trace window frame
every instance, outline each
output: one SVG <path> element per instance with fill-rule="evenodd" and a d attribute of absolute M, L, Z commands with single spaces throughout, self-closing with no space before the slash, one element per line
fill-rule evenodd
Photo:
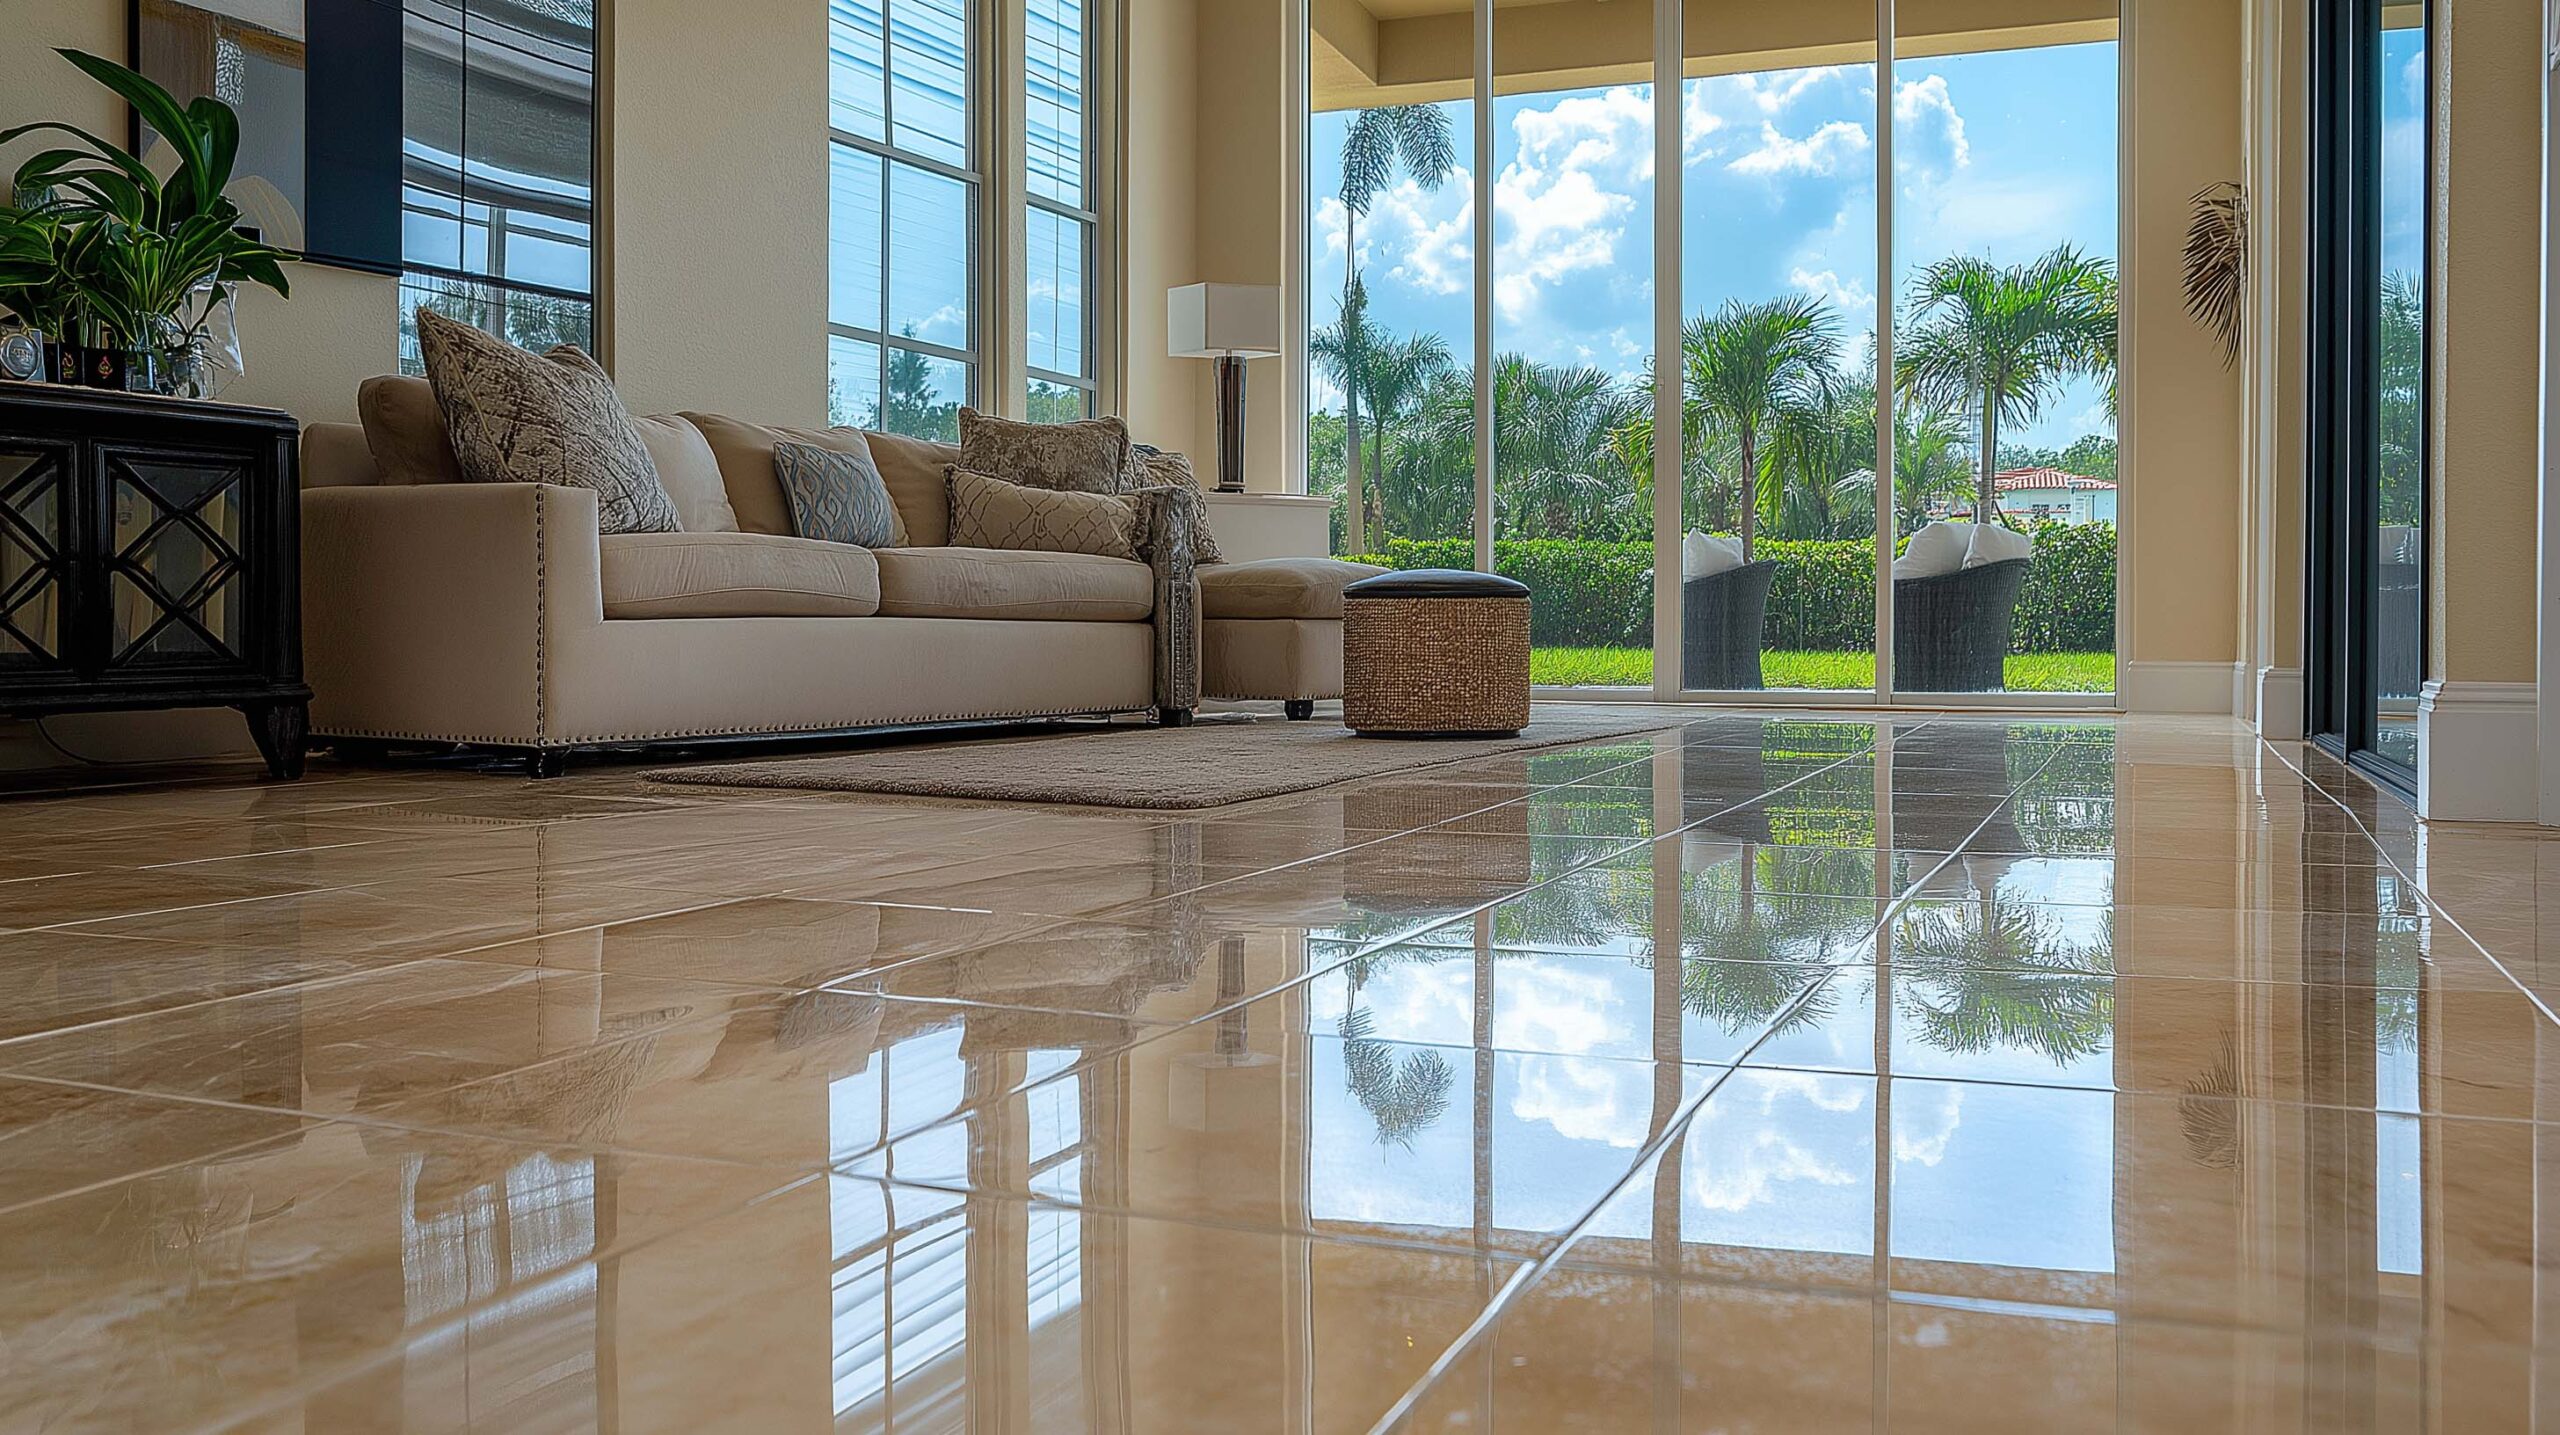
<path fill-rule="evenodd" d="M 961 142 L 966 162 L 958 165 L 897 145 L 897 86 L 891 67 L 895 47 L 893 14 L 900 0 L 880 0 L 881 138 L 876 140 L 841 129 L 834 123 L 832 46 L 828 58 L 830 84 L 826 121 L 828 168 L 839 146 L 881 162 L 878 267 L 882 293 L 882 327 L 878 331 L 835 321 L 831 293 L 821 297 L 826 319 L 822 368 L 832 374 L 832 344 L 837 338 L 872 346 L 879 356 L 873 391 L 885 409 L 892 353 L 901 350 L 960 365 L 966 377 L 960 403 L 978 407 L 992 387 L 985 378 L 990 359 L 987 287 L 983 281 L 987 228 L 983 216 L 989 193 L 985 115 L 990 47 L 982 6 L 963 6 L 966 27 L 961 104 Z M 966 227 L 963 294 L 968 308 L 968 345 L 964 349 L 925 339 L 887 332 L 892 212 L 891 177 L 898 164 L 962 185 Z M 831 246 L 836 233 L 830 174 L 821 181 L 830 185 L 826 238 Z"/>
<path fill-rule="evenodd" d="M 1029 211 L 1038 211 L 1072 224 L 1081 238 L 1082 328 L 1079 340 L 1087 375 L 1070 375 L 1030 364 L 1027 322 L 1023 338 L 1024 402 L 1027 413 L 1031 385 L 1039 382 L 1083 392 L 1087 417 L 1100 411 L 1102 404 L 1098 270 L 1104 225 L 1102 207 L 1096 202 L 1103 183 L 1100 84 L 1103 48 L 1097 15 L 1118 13 L 1115 6 L 1100 11 L 1088 0 L 1081 0 L 1080 177 L 1085 207 L 1080 208 L 1029 190 L 1027 153 L 1022 172 L 1025 217 L 1021 264 L 1009 267 L 1009 276 L 1019 283 L 1027 306 L 1029 294 Z M 1025 25 L 1024 61 L 1016 88 L 1027 100 L 1029 81 L 1027 0 L 1015 0 L 1014 11 Z"/>

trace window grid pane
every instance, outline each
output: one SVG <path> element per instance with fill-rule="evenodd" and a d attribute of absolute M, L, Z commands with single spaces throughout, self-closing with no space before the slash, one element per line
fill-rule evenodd
<path fill-rule="evenodd" d="M 976 314 L 974 274 L 978 185 L 973 175 L 969 113 L 972 37 L 969 13 L 960 0 L 830 0 L 831 127 L 828 321 L 830 414 L 833 422 L 939 436 L 956 432 L 956 407 L 974 397 Z"/>
<path fill-rule="evenodd" d="M 1029 0 L 1026 18 L 1026 186 L 1028 193 L 1076 208 L 1090 208 L 1085 196 L 1086 104 L 1086 41 L 1082 0 Z"/>
<path fill-rule="evenodd" d="M 1028 209 L 1026 227 L 1027 365 L 1030 369 L 1081 378 L 1087 375 L 1087 257 L 1090 251 L 1090 225 L 1034 205 Z"/>

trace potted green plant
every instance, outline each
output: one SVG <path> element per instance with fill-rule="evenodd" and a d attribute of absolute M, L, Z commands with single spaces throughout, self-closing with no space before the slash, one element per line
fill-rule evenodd
<path fill-rule="evenodd" d="M 124 101 L 170 146 L 176 164 L 163 179 L 137 156 L 69 123 L 41 122 L 0 131 L 0 145 L 37 133 L 59 134 L 73 143 L 35 153 L 15 173 L 14 204 L 0 214 L 0 305 L 57 340 L 114 355 L 107 363 L 91 352 L 85 372 L 92 383 L 119 378 L 124 387 L 169 390 L 234 284 L 254 283 L 290 297 L 282 265 L 292 257 L 245 231 L 237 205 L 226 196 L 240 141 L 237 113 L 218 99 L 202 96 L 182 106 L 166 89 L 130 68 L 73 49 L 56 52 Z"/>

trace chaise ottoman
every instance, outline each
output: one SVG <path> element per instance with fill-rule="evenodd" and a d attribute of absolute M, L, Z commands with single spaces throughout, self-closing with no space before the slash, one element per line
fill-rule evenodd
<path fill-rule="evenodd" d="M 1389 571 L 1376 566 L 1325 558 L 1277 558 L 1202 566 L 1195 572 L 1201 596 L 1201 695 L 1222 700 L 1280 700 L 1292 720 L 1310 717 L 1314 701 L 1343 695 L 1343 590 L 1348 584 Z"/>

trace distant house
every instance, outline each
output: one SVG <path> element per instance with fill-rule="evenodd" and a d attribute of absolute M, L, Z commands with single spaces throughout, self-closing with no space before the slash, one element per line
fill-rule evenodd
<path fill-rule="evenodd" d="M 2006 469 L 1993 476 L 2000 513 L 2014 521 L 2049 522 L 2074 525 L 2096 522 L 2114 523 L 2117 518 L 2117 482 L 2048 467 Z M 1971 494 L 1946 502 L 1946 512 L 1937 516 L 1970 520 L 1974 506 Z"/>

